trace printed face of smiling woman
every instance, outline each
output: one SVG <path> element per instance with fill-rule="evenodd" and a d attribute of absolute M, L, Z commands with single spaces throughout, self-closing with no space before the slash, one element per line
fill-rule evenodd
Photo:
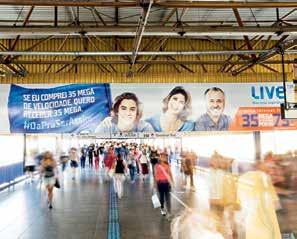
<path fill-rule="evenodd" d="M 179 114 L 184 109 L 185 105 L 185 96 L 182 94 L 175 94 L 169 99 L 168 104 L 168 109 L 167 111 L 174 114 Z"/>

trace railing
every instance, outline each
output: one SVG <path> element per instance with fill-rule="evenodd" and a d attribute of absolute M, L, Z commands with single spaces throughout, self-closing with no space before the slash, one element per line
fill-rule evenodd
<path fill-rule="evenodd" d="M 24 175 L 24 167 L 23 162 L 19 162 L 17 163 L 5 166 L 0 166 L 0 189 L 1 190 L 12 184 L 16 184 L 14 182 L 16 178 L 17 178 Z M 7 185 L 3 187 L 1 187 L 1 186 L 2 185 Z"/>

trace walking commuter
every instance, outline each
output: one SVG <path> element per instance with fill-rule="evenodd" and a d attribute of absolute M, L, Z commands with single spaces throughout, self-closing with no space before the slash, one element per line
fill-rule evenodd
<path fill-rule="evenodd" d="M 134 157 L 136 161 L 136 171 L 138 176 L 140 173 L 140 167 L 139 160 L 141 155 L 141 151 L 139 150 L 137 146 L 135 146 L 134 155 Z"/>
<path fill-rule="evenodd" d="M 153 174 L 154 176 L 154 172 L 155 166 L 158 162 L 159 158 L 159 155 L 157 149 L 154 148 L 156 147 L 152 146 L 150 150 L 150 156 L 149 154 L 150 160 L 150 161 L 152 168 Z"/>
<path fill-rule="evenodd" d="M 78 166 L 78 156 L 76 148 L 72 147 L 70 150 L 69 157 L 70 161 L 70 165 L 72 169 L 72 180 L 75 180 L 76 173 L 76 169 Z"/>
<path fill-rule="evenodd" d="M 34 150 L 30 150 L 29 155 L 26 156 L 25 161 L 25 170 L 30 179 L 31 182 L 33 182 L 35 167 L 36 167 L 35 152 Z"/>
<path fill-rule="evenodd" d="M 120 153 L 123 159 L 123 160 L 127 160 L 127 157 L 128 151 L 125 144 L 123 142 L 120 149 Z"/>
<path fill-rule="evenodd" d="M 135 180 L 136 165 L 136 161 L 134 155 L 134 149 L 131 149 L 128 154 L 127 159 L 130 176 L 130 180 L 132 184 L 133 182 L 134 184 Z"/>
<path fill-rule="evenodd" d="M 179 147 L 175 147 L 175 153 L 174 151 L 175 154 L 175 158 L 177 166 L 178 165 L 181 158 L 181 153 Z"/>
<path fill-rule="evenodd" d="M 182 157 L 181 170 L 184 174 L 184 187 L 188 186 L 187 185 L 188 178 L 190 178 L 190 186 L 192 191 L 196 190 L 195 189 L 194 184 L 194 167 L 197 161 L 197 157 L 196 153 L 192 150 L 188 151 L 186 151 L 186 152 L 182 154 Z"/>
<path fill-rule="evenodd" d="M 83 169 L 85 168 L 85 164 L 88 150 L 86 145 L 83 145 L 85 146 L 81 148 L 81 155 L 80 160 L 81 168 Z"/>
<path fill-rule="evenodd" d="M 105 172 L 105 176 L 108 180 L 109 178 L 109 173 L 112 168 L 113 165 L 116 158 L 115 155 L 113 146 L 111 145 L 108 149 L 104 157 Z"/>
<path fill-rule="evenodd" d="M 155 165 L 155 173 L 154 177 L 155 181 L 155 184 L 159 193 L 160 200 L 161 206 L 161 213 L 164 217 L 167 213 L 168 218 L 170 218 L 171 209 L 170 192 L 173 185 L 173 179 L 171 169 L 168 163 L 167 159 L 167 155 L 161 152 L 159 161 L 160 162 Z M 165 202 L 166 204 L 166 211 L 165 208 Z"/>
<path fill-rule="evenodd" d="M 104 146 L 101 142 L 100 145 L 98 149 L 99 151 L 99 164 L 101 164 L 101 167 L 104 168 L 104 161 L 103 163 L 105 148 Z"/>
<path fill-rule="evenodd" d="M 45 151 L 43 158 L 40 168 L 40 172 L 43 177 L 43 182 L 47 190 L 48 196 L 48 203 L 49 209 L 52 209 L 53 191 L 54 186 L 58 175 L 57 164 L 53 157 L 52 153 L 48 151 L 46 153 Z"/>
<path fill-rule="evenodd" d="M 148 167 L 148 161 L 146 151 L 146 149 L 144 149 L 143 148 L 142 153 L 139 159 L 139 160 L 141 171 L 142 176 L 143 180 L 145 180 L 149 172 Z"/>
<path fill-rule="evenodd" d="M 62 152 L 60 156 L 60 162 L 62 166 L 62 172 L 64 172 L 66 168 L 67 164 L 69 160 L 69 154 L 68 156 L 66 152 Z"/>
<path fill-rule="evenodd" d="M 95 169 L 97 171 L 99 171 L 99 150 L 98 146 L 96 146 L 93 153 L 94 153 L 94 155 Z"/>
<path fill-rule="evenodd" d="M 115 192 L 116 192 L 119 199 L 121 199 L 123 195 L 123 183 L 125 179 L 125 174 L 127 171 L 127 166 L 120 153 L 119 155 L 118 153 L 116 161 L 115 160 L 113 168 L 115 169 L 114 182 L 114 186 Z"/>
<path fill-rule="evenodd" d="M 89 167 L 92 168 L 93 166 L 93 158 L 94 146 L 95 145 L 91 144 L 90 145 L 88 148 L 88 153 Z"/>

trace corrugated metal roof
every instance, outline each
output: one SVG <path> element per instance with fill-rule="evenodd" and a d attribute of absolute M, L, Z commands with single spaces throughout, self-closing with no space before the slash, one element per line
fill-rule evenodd
<path fill-rule="evenodd" d="M 189 22 L 195 21 L 200 22 L 206 21 L 210 23 L 214 21 L 224 23 L 230 21 L 235 22 L 231 25 L 237 25 L 235 16 L 232 9 L 187 9 L 186 14 L 182 17 L 182 21 Z M 12 26 L 14 23 L 21 24 L 21 22 L 17 23 L 17 21 L 22 21 L 25 19 L 26 15 L 30 8 L 29 6 L 0 6 L 0 21 L 2 26 Z M 256 25 L 256 22 L 267 21 L 276 21 L 276 9 L 270 9 L 265 8 L 261 9 L 239 9 L 239 11 L 242 21 L 255 21 L 255 23 L 249 22 L 248 25 Z M 29 25 L 36 25 L 36 21 L 54 21 L 54 7 L 36 6 L 29 21 Z M 137 23 L 141 14 L 141 8 L 119 8 L 118 11 L 120 23 Z M 153 7 L 149 16 L 149 22 L 160 22 L 173 10 Z M 81 22 L 94 22 L 95 17 L 98 22 L 99 20 L 92 13 L 91 8 L 79 7 L 79 18 Z M 115 8 L 104 8 L 95 8 L 105 22 L 115 21 Z M 63 21 L 72 21 L 71 7 L 58 7 L 58 19 L 62 22 L 58 25 L 64 25 Z M 280 18 L 289 12 L 294 9 L 286 8 L 280 8 L 279 11 Z M 291 14 L 286 20 L 297 20 L 297 10 L 296 13 Z M 177 9 L 179 17 L 184 9 Z M 170 20 L 174 21 L 178 18 L 174 14 Z M 77 8 L 73 6 L 73 11 L 77 13 Z M 271 25 L 268 23 L 263 23 L 260 25 Z M 2 22 L 5 21 L 12 21 L 10 22 Z"/>

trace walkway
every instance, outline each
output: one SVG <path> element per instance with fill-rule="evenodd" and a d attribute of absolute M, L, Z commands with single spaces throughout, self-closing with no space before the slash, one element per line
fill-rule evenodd
<path fill-rule="evenodd" d="M 71 180 L 70 172 L 65 174 L 64 179 L 60 180 L 63 188 L 55 190 L 53 209 L 48 210 L 46 194 L 37 177 L 33 183 L 27 182 L 16 185 L 14 189 L 6 190 L 0 193 L 0 239 L 50 239 L 55 238 L 68 239 L 155 239 L 170 239 L 170 223 L 166 218 L 161 216 L 159 209 L 153 209 L 151 201 L 152 189 L 152 178 L 145 181 L 138 178 L 133 185 L 126 179 L 124 197 L 118 200 L 110 189 L 110 181 L 104 181 L 104 176 L 89 169 L 85 169 L 77 174 L 76 180 Z M 200 172 L 195 175 L 196 191 L 183 190 L 179 187 L 175 190 L 174 195 L 192 208 L 197 208 L 207 202 L 208 183 L 206 175 Z M 283 198 L 282 203 L 286 206 L 290 205 L 288 210 L 279 215 L 282 231 L 289 231 L 293 229 L 297 232 L 296 216 L 297 202 L 296 198 Z M 172 197 L 172 211 L 175 215 L 184 208 L 176 199 Z M 174 165 L 176 185 L 181 186 L 180 173 Z"/>

